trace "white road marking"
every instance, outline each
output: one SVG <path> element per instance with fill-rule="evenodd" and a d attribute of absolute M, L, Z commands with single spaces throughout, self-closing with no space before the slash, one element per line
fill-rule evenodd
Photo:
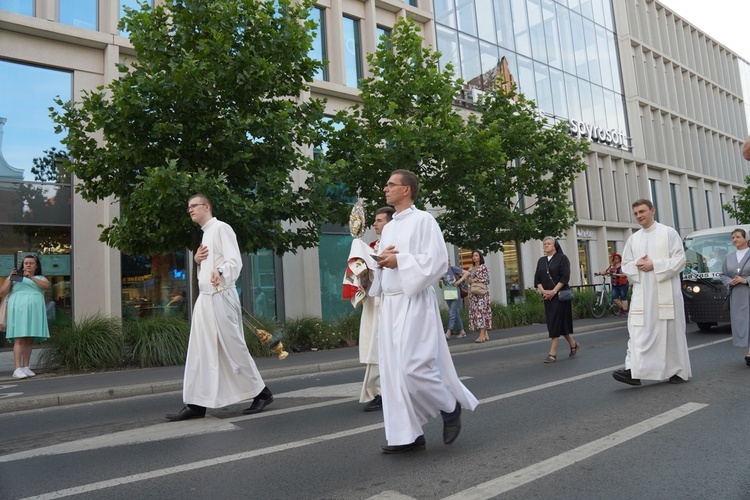
<path fill-rule="evenodd" d="M 278 395 L 274 394 L 274 398 L 283 397 L 293 398 L 294 397 L 357 397 L 358 399 L 362 386 L 362 382 L 355 382 L 353 383 L 341 384 L 326 386 L 313 387 L 282 393 Z"/>
<path fill-rule="evenodd" d="M 126 477 L 113 479 L 49 493 L 36 497 L 29 498 L 58 498 L 97 490 L 115 486 L 182 472 L 248 458 L 252 458 L 261 455 L 300 447 L 367 432 L 378 429 L 383 428 L 383 423 L 373 425 L 333 434 L 315 437 L 296 442 L 288 443 L 250 452 L 232 455 L 194 463 L 176 467 L 172 467 Z M 539 385 L 491 397 L 485 398 L 479 401 L 481 404 L 493 402 L 557 386 L 566 383 L 572 382 L 608 372 L 623 366 L 621 364 L 613 367 L 598 370 L 584 374 Z M 346 398 L 272 411 L 263 413 L 256 415 L 245 415 L 226 419 L 221 421 L 228 424 L 239 421 L 248 419 L 269 417 L 270 416 L 300 411 L 353 401 L 351 397 Z M 691 350 L 706 347 L 731 340 L 731 338 L 727 338 L 698 345 L 689 349 Z M 19 454 L 14 454 L 0 457 L 0 462 L 12 461 L 6 457 L 13 457 Z M 47 448 L 43 448 L 29 452 L 40 455 L 53 453 L 35 453 Z M 299 392 L 294 390 L 293 392 L 280 394 L 279 397 L 287 396 Z M 699 408 L 692 409 L 691 412 L 706 406 L 695 403 L 690 403 L 699 406 Z M 161 427 L 175 423 L 165 423 L 154 427 Z M 659 418 L 658 416 L 648 420 L 646 422 Z M 342 386 L 348 386 L 352 384 L 342 384 Z M 130 442 L 122 442 L 119 444 L 127 444 Z M 608 448 L 603 448 L 598 451 L 602 451 Z M 576 450 L 572 450 L 566 453 L 571 453 Z M 197 424 L 202 420 L 196 420 Z M 115 446 L 115 444 L 111 444 L 107 446 Z M 21 458 L 13 458 L 14 461 Z M 68 453 L 68 451 L 57 453 Z M 186 424 L 188 422 L 183 422 L 182 425 Z M 629 429 L 641 424 L 637 424 Z M 97 440 L 102 438 L 92 438 Z M 514 476 L 518 473 L 510 474 Z M 158 437 L 156 440 L 163 439 Z M 212 429 L 208 432 L 214 432 Z M 664 416 L 671 412 L 667 412 Z"/>
<path fill-rule="evenodd" d="M 0 463 L 47 455 L 54 455 L 84 451 L 110 447 L 170 439 L 238 429 L 238 427 L 229 422 L 208 415 L 203 419 L 190 420 L 178 423 L 170 422 L 88 438 L 6 455 L 0 456 Z"/>
<path fill-rule="evenodd" d="M 173 467 L 169 467 L 143 473 L 87 484 L 23 499 L 24 500 L 42 500 L 59 498 L 87 493 L 113 487 L 184 472 L 252 458 L 311 445 L 381 429 L 385 425 L 381 423 L 340 432 L 283 444 L 246 452 L 209 459 Z"/>
<path fill-rule="evenodd" d="M 697 403 L 688 403 L 681 406 L 574 449 L 538 463 L 481 484 L 447 497 L 442 500 L 483 500 L 492 498 L 543 477 L 628 441 L 657 428 L 670 423 L 700 409 L 704 408 L 709 405 Z"/>

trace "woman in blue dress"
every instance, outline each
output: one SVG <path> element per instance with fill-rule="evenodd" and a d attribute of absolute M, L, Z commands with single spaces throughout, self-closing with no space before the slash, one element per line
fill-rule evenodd
<path fill-rule="evenodd" d="M 15 370 L 12 376 L 18 380 L 36 375 L 29 367 L 33 343 L 49 338 L 49 332 L 46 314 L 44 292 L 50 287 L 50 283 L 42 274 L 41 262 L 35 255 L 28 255 L 23 259 L 22 270 L 23 277 L 21 281 L 12 281 L 11 275 L 20 274 L 15 268 L 0 288 L 0 295 L 10 294 L 8 301 L 6 339 L 14 344 L 14 356 Z"/>

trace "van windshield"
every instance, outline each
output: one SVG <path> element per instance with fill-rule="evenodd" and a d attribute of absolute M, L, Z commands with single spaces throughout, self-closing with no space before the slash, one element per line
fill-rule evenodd
<path fill-rule="evenodd" d="M 692 274 L 699 274 L 701 278 L 707 278 L 718 279 L 718 274 L 721 272 L 724 258 L 728 253 L 735 250 L 731 238 L 731 231 L 724 234 L 720 234 L 700 236 L 690 236 L 684 239 L 684 245 L 686 260 L 685 275 Z"/>

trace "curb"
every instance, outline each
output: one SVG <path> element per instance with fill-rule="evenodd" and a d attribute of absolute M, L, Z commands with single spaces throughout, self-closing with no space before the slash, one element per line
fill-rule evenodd
<path fill-rule="evenodd" d="M 182 379 L 170 381 L 114 387 L 107 389 L 98 389 L 28 397 L 9 400 L 0 400 L 0 414 L 29 410 L 116 399 L 181 391 L 183 383 Z M 363 367 L 357 358 L 347 360 L 335 361 L 261 370 L 261 375 L 266 380 L 328 372 Z M 457 345 L 448 345 L 452 354 L 463 353 L 549 339 L 545 325 L 539 325 L 543 330 L 539 332 L 492 340 L 482 344 L 468 343 Z M 591 325 L 578 328 L 573 334 L 587 333 L 626 326 L 626 320 L 599 325 Z"/>

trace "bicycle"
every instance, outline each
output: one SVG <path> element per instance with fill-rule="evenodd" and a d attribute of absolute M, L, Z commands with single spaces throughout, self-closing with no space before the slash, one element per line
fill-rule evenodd
<path fill-rule="evenodd" d="M 602 275 L 601 273 L 595 273 L 594 276 L 601 276 L 603 279 L 601 284 L 589 301 L 590 311 L 592 316 L 597 319 L 603 317 L 606 311 L 610 310 L 613 316 L 617 316 L 620 312 L 620 306 L 612 300 L 612 295 L 606 285 L 606 275 Z"/>

